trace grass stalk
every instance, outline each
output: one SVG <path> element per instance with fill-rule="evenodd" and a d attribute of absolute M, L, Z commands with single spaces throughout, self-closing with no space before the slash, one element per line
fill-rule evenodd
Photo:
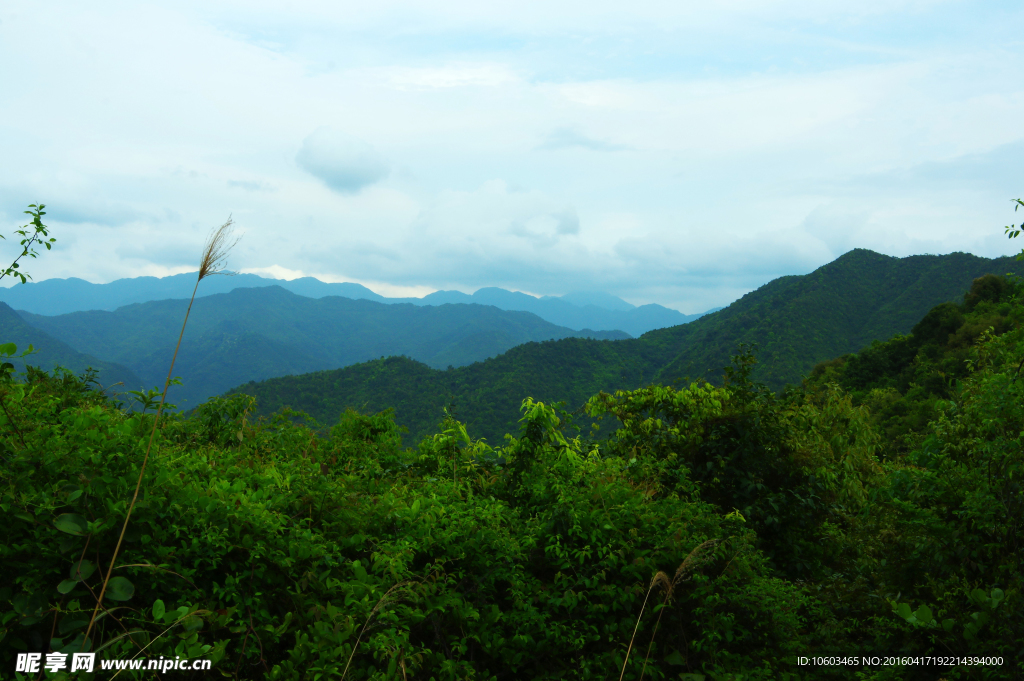
<path fill-rule="evenodd" d="M 164 406 L 176 359 L 199 284 L 204 278 L 222 271 L 227 254 L 238 241 L 230 242 L 233 222 L 230 217 L 223 225 L 211 233 L 204 248 L 197 279 L 186 313 L 171 362 L 159 404 L 134 492 L 114 551 L 83 640 L 82 650 L 85 650 L 93 627 L 119 554 L 130 519 L 139 494 L 161 414 Z"/>
<path fill-rule="evenodd" d="M 623 664 L 619 679 L 619 681 L 623 679 L 628 660 L 648 599 L 656 585 L 661 584 L 669 591 L 671 588 L 671 583 L 667 575 L 663 571 L 658 571 L 653 578 L 649 587 L 632 635 Z"/>
<path fill-rule="evenodd" d="M 355 643 L 352 651 L 345 667 L 340 681 L 344 681 L 350 666 L 362 637 L 373 618 L 381 608 L 393 602 L 389 597 L 396 590 L 409 584 L 407 580 L 394 585 L 384 593 L 372 609 L 362 627 Z M 403 676 L 404 674 L 404 663 L 403 665 Z"/>
<path fill-rule="evenodd" d="M 642 681 L 660 622 L 665 609 L 672 598 L 676 586 L 683 581 L 688 581 L 690 573 L 708 561 L 707 555 L 709 551 L 714 549 L 722 540 L 712 539 L 704 542 L 692 550 L 678 567 L 671 581 L 665 572 L 658 571 L 652 579 L 639 616 L 627 651 L 619 681 L 622 681 L 628 659 L 647 601 L 655 586 L 661 584 L 665 592 L 665 596 L 646 653 L 639 680 Z"/>

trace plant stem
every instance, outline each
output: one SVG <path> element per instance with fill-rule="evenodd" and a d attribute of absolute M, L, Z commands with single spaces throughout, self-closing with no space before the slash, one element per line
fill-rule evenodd
<path fill-rule="evenodd" d="M 91 618 L 83 640 L 83 649 L 84 652 L 97 615 L 99 611 L 121 547 L 131 515 L 137 500 L 152 447 L 159 420 L 164 406 L 174 366 L 187 322 L 202 275 L 200 272 L 189 304 L 170 366 L 158 409 L 154 421 L 145 456 L 140 471 L 136 487 L 123 524 L 121 532 Z"/>

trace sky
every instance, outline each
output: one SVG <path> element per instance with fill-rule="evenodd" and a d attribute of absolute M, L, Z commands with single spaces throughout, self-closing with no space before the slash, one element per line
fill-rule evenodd
<path fill-rule="evenodd" d="M 468 292 L 491 285 L 541 296 L 604 290 L 637 305 L 654 302 L 689 314 L 724 305 L 779 276 L 808 273 L 856 247 L 899 257 L 965 251 L 990 258 L 1015 252 L 1002 227 L 1024 220 L 1010 201 L 1024 195 L 1024 10 L 1020 2 L 836 1 L 717 2 L 572 0 L 311 2 L 211 1 L 145 2 L 6 0 L 0 7 L 0 223 L 3 266 L 18 253 L 10 232 L 25 223 L 27 204 L 43 202 L 55 247 L 23 267 L 36 280 L 71 276 L 94 282 L 195 271 L 205 237 L 231 216 L 241 239 L 227 261 L 230 269 L 276 277 L 358 282 L 385 296 L 418 296 L 442 289 Z"/>

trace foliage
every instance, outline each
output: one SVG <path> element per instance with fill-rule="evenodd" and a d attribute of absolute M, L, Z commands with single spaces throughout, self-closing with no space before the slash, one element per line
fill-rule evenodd
<path fill-rule="evenodd" d="M 25 383 L 8 383 L 3 399 L 22 436 L 3 437 L 3 510 L 13 520 L 4 527 L 2 610 L 5 658 L 20 650 L 102 650 L 107 656 L 209 656 L 229 677 L 299 678 L 390 675 L 556 678 L 604 678 L 625 664 L 628 678 L 637 678 L 645 659 L 623 657 L 650 573 L 685 566 L 662 608 L 645 675 L 657 679 L 673 668 L 714 674 L 747 673 L 761 679 L 794 667 L 784 654 L 804 646 L 806 619 L 820 616 L 821 606 L 802 589 L 774 578 L 748 527 L 688 493 L 654 490 L 646 469 L 566 435 L 565 413 L 527 400 L 519 434 L 497 450 L 471 438 L 451 417 L 413 453 L 403 449 L 389 413 L 365 417 L 349 411 L 324 439 L 289 415 L 253 422 L 251 399 L 241 395 L 207 404 L 190 418 L 172 416 L 158 428 L 157 446 L 107 597 L 112 600 L 92 641 L 81 639 L 100 577 L 95 568 L 110 558 L 154 416 L 122 411 L 72 378 L 33 372 Z M 649 616 L 638 627 L 648 637 L 655 627 Z M 665 397 L 676 405 L 688 400 L 685 393 Z"/>
<path fill-rule="evenodd" d="M 1017 237 L 1024 229 L 1024 224 L 1015 226 L 1011 224 L 1005 228 L 1005 232 L 1008 238 L 1012 239 Z M 1016 212 L 1019 207 L 1024 206 L 1024 202 L 1019 198 L 1015 200 L 1014 210 Z M 1017 261 L 1024 259 L 1024 249 L 1022 249 L 1021 253 L 1016 256 Z"/>
<path fill-rule="evenodd" d="M 22 238 L 19 243 L 23 250 L 6 269 L 0 271 L 0 279 L 9 275 L 20 279 L 24 285 L 31 276 L 20 271 L 20 260 L 25 256 L 36 258 L 38 254 L 35 249 L 35 245 L 41 245 L 50 251 L 56 239 L 52 237 L 48 239 L 49 234 L 47 226 L 42 223 L 42 216 L 46 214 L 44 210 L 45 204 L 29 204 L 29 210 L 23 211 L 32 217 L 31 223 L 14 232 Z M 2 234 L 0 239 L 6 239 Z"/>
<path fill-rule="evenodd" d="M 855 404 L 867 406 L 872 413 L 872 419 L 881 432 L 889 453 L 905 452 L 918 443 L 926 424 L 936 417 L 938 408 L 953 396 L 959 383 L 968 375 L 976 350 L 973 343 L 985 334 L 1000 335 L 1024 322 L 1024 312 L 1016 301 L 1022 286 L 1016 281 L 990 274 L 975 280 L 960 304 L 944 303 L 930 310 L 913 328 L 910 335 L 899 335 L 885 342 L 877 342 L 857 354 L 846 355 L 817 365 L 804 382 L 805 390 L 818 393 L 834 382 L 849 392 Z"/>

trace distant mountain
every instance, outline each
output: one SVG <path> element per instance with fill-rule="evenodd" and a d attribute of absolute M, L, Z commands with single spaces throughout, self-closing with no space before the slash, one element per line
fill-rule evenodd
<path fill-rule="evenodd" d="M 409 427 L 411 440 L 435 427 L 444 404 L 452 401 L 474 435 L 498 442 L 505 432 L 514 432 L 521 400 L 528 396 L 547 402 L 565 401 L 573 409 L 596 392 L 702 377 L 717 383 L 740 342 L 757 344 L 760 362 L 753 376 L 775 388 L 798 383 L 818 362 L 857 351 L 876 340 L 885 340 L 897 333 L 907 333 L 934 305 L 960 299 L 977 276 L 1024 271 L 1021 263 L 1012 258 L 986 259 L 963 253 L 895 258 L 857 249 L 805 276 L 780 277 L 721 310 L 685 325 L 648 332 L 640 338 L 611 343 L 575 338 L 522 345 L 488 361 L 448 371 L 437 371 L 406 358 L 383 359 L 338 370 L 281 378 L 239 387 L 232 391 L 255 395 L 264 414 L 287 405 L 332 423 L 346 407 L 369 411 L 395 407 L 398 422 Z"/>
<path fill-rule="evenodd" d="M 707 313 L 689 315 L 655 304 L 650 304 L 637 307 L 609 294 L 599 293 L 579 293 L 558 297 L 547 296 L 538 298 L 519 292 L 512 292 L 493 287 L 486 287 L 470 295 L 455 291 L 439 291 L 428 295 L 421 299 L 390 299 L 418 304 L 473 303 L 496 306 L 500 309 L 530 312 L 552 323 L 574 329 L 620 329 L 636 337 L 651 330 L 685 324 L 697 319 Z"/>
<path fill-rule="evenodd" d="M 655 304 L 637 307 L 610 294 L 598 292 L 578 292 L 559 297 L 546 296 L 541 298 L 497 288 L 484 288 L 471 295 L 455 291 L 439 291 L 420 298 L 386 298 L 361 285 L 352 283 L 327 283 L 308 277 L 288 281 L 269 279 L 250 274 L 211 277 L 205 280 L 198 294 L 203 297 L 229 292 L 237 288 L 252 288 L 278 286 L 298 295 L 317 299 L 332 296 L 390 304 L 439 305 L 454 303 L 491 305 L 503 310 L 530 312 L 551 323 L 573 329 L 622 330 L 636 337 L 652 329 L 678 325 L 700 318 L 700 314 L 689 315 Z M 125 305 L 160 300 L 190 298 L 195 284 L 195 272 L 161 278 L 143 277 L 116 280 L 107 284 L 95 284 L 76 278 L 48 280 L 0 289 L 0 299 L 16 309 L 43 315 L 56 315 L 89 310 L 114 310 Z"/>
<path fill-rule="evenodd" d="M 31 344 L 37 352 L 22 359 L 12 360 L 16 372 L 24 372 L 26 364 L 50 370 L 59 365 L 77 374 L 82 374 L 89 367 L 97 370 L 96 378 L 102 386 L 108 387 L 121 382 L 124 386 L 116 388 L 118 392 L 137 388 L 141 383 L 140 379 L 129 369 L 116 363 L 108 362 L 75 350 L 65 343 L 29 325 L 12 309 L 4 303 L 0 302 L 0 342 L 5 343 L 13 342 L 17 345 L 19 353 L 28 349 Z"/>
<path fill-rule="evenodd" d="M 170 390 L 169 399 L 180 407 L 190 407 L 233 386 L 253 380 L 337 368 L 383 356 L 405 355 L 438 369 L 481 361 L 526 342 L 580 336 L 601 339 L 629 339 L 622 331 L 577 331 L 551 324 L 531 314 L 478 305 L 413 306 L 408 304 L 386 305 L 377 302 L 336 297 L 311 299 L 274 286 L 240 289 L 195 299 L 174 372 L 185 384 Z M 20 312 L 25 323 L 84 352 L 129 366 L 139 376 L 144 387 L 162 386 L 188 302 L 179 298 L 128 305 L 113 311 L 89 311 L 51 316 Z M 0 325 L 0 338 L 6 338 L 7 329 Z"/>
<path fill-rule="evenodd" d="M 196 283 L 196 272 L 159 278 L 145 277 L 121 279 L 105 284 L 94 284 L 78 278 L 44 280 L 0 289 L 0 299 L 16 309 L 42 315 L 57 315 L 80 311 L 101 310 L 113 311 L 122 306 L 159 300 L 190 298 Z M 314 298 L 333 296 L 388 302 L 385 298 L 358 284 L 350 283 L 325 283 L 310 277 L 286 281 L 263 278 L 253 274 L 213 276 L 205 279 L 196 296 L 203 297 L 230 292 L 237 288 L 253 288 L 279 285 L 298 295 Z"/>

